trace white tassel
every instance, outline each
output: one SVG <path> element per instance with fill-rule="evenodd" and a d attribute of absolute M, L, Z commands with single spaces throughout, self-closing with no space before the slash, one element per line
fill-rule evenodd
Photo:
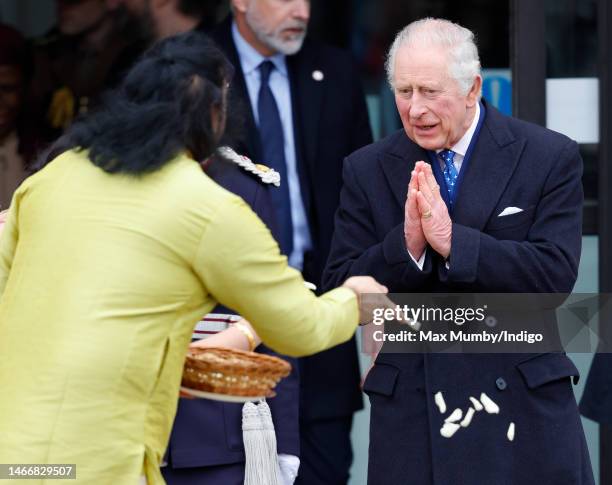
<path fill-rule="evenodd" d="M 269 406 L 263 401 L 257 405 L 249 402 L 244 405 L 242 413 L 242 420 L 243 438 L 246 460 L 244 485 L 280 485 L 280 470 L 278 461 L 276 437 Z"/>

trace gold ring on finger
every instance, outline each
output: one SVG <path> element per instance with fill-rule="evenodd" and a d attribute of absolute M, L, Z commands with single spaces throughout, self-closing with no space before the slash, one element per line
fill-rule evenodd
<path fill-rule="evenodd" d="M 421 215 L 422 219 L 428 219 L 432 217 L 432 213 L 430 208 L 429 210 L 428 210 Z"/>

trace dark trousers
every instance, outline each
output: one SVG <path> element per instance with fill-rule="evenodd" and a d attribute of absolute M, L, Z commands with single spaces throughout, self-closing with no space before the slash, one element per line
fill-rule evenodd
<path fill-rule="evenodd" d="M 162 467 L 162 473 L 167 485 L 244 485 L 244 475 L 245 467 L 244 463 L 231 464 L 206 467 L 180 468 Z"/>
<path fill-rule="evenodd" d="M 349 479 L 349 472 L 353 457 L 350 435 L 353 417 L 352 416 L 321 420 L 304 421 L 300 422 L 301 452 L 299 473 L 295 485 L 346 485 Z"/>

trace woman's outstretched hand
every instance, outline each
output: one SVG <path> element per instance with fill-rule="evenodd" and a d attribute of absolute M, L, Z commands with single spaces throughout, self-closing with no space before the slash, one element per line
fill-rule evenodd
<path fill-rule="evenodd" d="M 367 324 L 372 322 L 374 309 L 379 308 L 394 308 L 394 304 L 386 295 L 388 291 L 387 287 L 377 282 L 374 278 L 367 276 L 355 276 L 347 279 L 342 286 L 350 289 L 355 292 L 358 297 L 360 324 Z"/>

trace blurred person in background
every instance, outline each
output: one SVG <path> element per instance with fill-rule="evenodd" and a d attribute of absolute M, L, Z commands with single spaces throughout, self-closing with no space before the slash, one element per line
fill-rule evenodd
<path fill-rule="evenodd" d="M 133 19 L 137 21 L 141 32 L 146 33 L 149 42 L 160 40 L 169 36 L 195 29 L 206 33 L 215 26 L 217 12 L 222 0 L 166 0 L 162 1 L 150 0 L 115 0 L 131 14 Z"/>
<path fill-rule="evenodd" d="M 143 47 L 138 41 L 143 34 L 126 21 L 120 0 L 56 0 L 57 24 L 48 34 L 34 41 L 34 73 L 29 94 L 47 139 L 52 140 L 70 125 L 76 116 L 87 113 L 97 102 L 101 92 L 117 83 Z"/>
<path fill-rule="evenodd" d="M 580 403 L 580 411 L 582 415 L 604 426 L 612 427 L 612 354 L 608 353 L 596 353 L 594 357 L 589 372 L 582 397 Z"/>
<path fill-rule="evenodd" d="M 0 25 L 0 209 L 8 208 L 13 192 L 28 175 L 29 165 L 35 155 L 38 142 L 35 132 L 32 128 L 34 124 L 32 119 L 26 113 L 24 94 L 30 74 L 30 62 L 29 53 L 25 40 L 18 31 L 8 25 Z"/>

